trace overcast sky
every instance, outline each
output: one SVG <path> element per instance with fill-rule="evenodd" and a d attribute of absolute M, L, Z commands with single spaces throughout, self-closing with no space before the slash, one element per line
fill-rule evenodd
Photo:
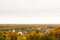
<path fill-rule="evenodd" d="M 60 23 L 60 0 L 0 0 L 0 23 Z"/>

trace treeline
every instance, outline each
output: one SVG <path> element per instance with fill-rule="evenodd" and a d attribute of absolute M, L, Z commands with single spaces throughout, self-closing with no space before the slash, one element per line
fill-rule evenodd
<path fill-rule="evenodd" d="M 37 31 L 33 30 L 29 33 L 27 34 L 21 34 L 23 35 L 16 33 L 18 32 L 4 32 L 6 33 L 0 32 L 0 40 L 60 40 L 60 27 L 56 27 L 58 28 L 52 28 L 50 31 L 50 33 L 45 33 L 47 34 L 42 33 L 41 31 L 37 33 L 35 32 Z"/>

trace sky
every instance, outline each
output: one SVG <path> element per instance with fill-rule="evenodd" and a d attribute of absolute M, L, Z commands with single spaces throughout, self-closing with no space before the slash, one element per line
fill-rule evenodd
<path fill-rule="evenodd" d="M 60 0 L 0 0 L 0 24 L 60 24 Z"/>

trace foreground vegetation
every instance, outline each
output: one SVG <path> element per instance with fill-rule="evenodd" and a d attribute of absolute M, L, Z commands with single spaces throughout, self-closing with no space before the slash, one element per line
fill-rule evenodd
<path fill-rule="evenodd" d="M 18 32 L 2 32 L 1 30 L 0 35 L 0 40 L 60 40 L 60 27 L 55 27 L 57 28 L 51 28 L 49 32 L 45 33 L 42 32 L 44 31 L 39 30 L 41 31 L 31 30 L 29 33 L 25 34 L 18 34 Z"/>

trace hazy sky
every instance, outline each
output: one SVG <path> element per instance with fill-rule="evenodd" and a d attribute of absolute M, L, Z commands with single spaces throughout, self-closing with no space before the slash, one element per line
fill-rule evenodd
<path fill-rule="evenodd" d="M 45 23 L 47 21 L 49 24 L 49 21 L 52 22 L 54 21 L 51 21 L 56 19 L 55 23 L 56 22 L 57 24 L 57 20 L 59 24 L 60 16 L 60 0 L 0 0 L 0 22 L 2 23 L 33 23 L 31 22 L 35 23 L 33 22 L 37 23 L 41 23 L 39 22 L 44 23 Z M 15 20 L 15 21 L 14 22 L 14 20 Z M 35 20 L 35 21 L 34 22 L 34 20 Z M 45 22 L 44 21 L 45 19 Z M 7 22 L 7 21 L 8 21 L 9 22 Z"/>

